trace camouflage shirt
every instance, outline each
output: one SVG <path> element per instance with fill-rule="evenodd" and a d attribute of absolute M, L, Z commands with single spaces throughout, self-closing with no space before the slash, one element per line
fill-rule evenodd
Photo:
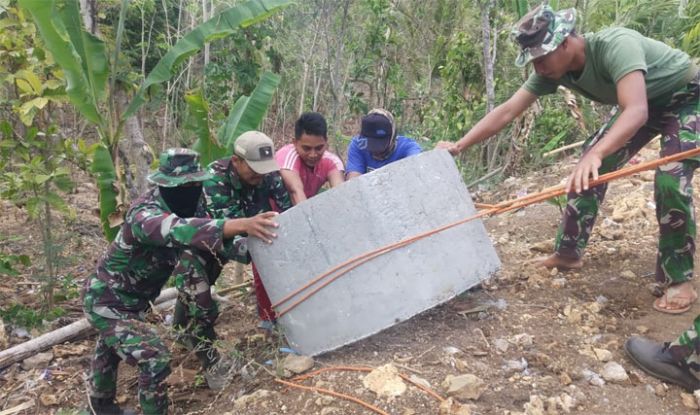
<path fill-rule="evenodd" d="M 238 237 L 224 241 L 223 236 L 224 219 L 213 220 L 208 216 L 203 196 L 200 200 L 194 218 L 181 218 L 172 213 L 160 195 L 158 188 L 154 188 L 133 202 L 115 239 L 98 263 L 96 278 L 102 281 L 100 293 L 92 293 L 96 296 L 93 311 L 107 318 L 130 318 L 128 314 L 144 312 L 157 296 L 177 265 L 182 251 L 195 252 L 201 251 L 215 252 L 228 259 L 247 260 L 247 248 L 244 237 Z"/>
<path fill-rule="evenodd" d="M 207 207 L 214 218 L 238 218 L 251 217 L 263 212 L 272 210 L 270 199 L 274 202 L 278 210 L 285 211 L 292 207 L 291 200 L 287 191 L 283 184 L 280 174 L 276 172 L 265 175 L 262 184 L 253 187 L 243 183 L 234 169 L 230 158 L 224 158 L 211 163 L 208 168 L 213 177 L 209 180 L 204 182 L 204 192 L 206 197 Z"/>

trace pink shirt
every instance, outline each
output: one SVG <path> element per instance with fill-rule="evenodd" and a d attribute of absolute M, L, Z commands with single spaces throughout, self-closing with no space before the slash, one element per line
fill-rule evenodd
<path fill-rule="evenodd" d="M 325 151 L 320 161 L 312 168 L 308 167 L 299 156 L 293 144 L 288 144 L 277 150 L 275 158 L 280 169 L 295 171 L 299 173 L 303 186 L 306 197 L 309 198 L 317 194 L 319 190 L 328 180 L 328 176 L 332 171 L 344 171 L 343 163 L 338 156 L 328 151 Z"/>

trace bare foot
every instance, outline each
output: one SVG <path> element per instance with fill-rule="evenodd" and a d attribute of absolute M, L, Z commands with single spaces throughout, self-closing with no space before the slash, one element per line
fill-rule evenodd
<path fill-rule="evenodd" d="M 562 257 L 555 253 L 548 256 L 544 257 L 535 258 L 532 262 L 539 266 L 543 266 L 549 269 L 556 268 L 560 270 L 568 270 L 581 269 L 583 265 L 583 261 L 581 259 L 577 259 Z"/>
<path fill-rule="evenodd" d="M 680 284 L 671 286 L 667 288 L 663 296 L 656 299 L 653 304 L 653 308 L 658 311 L 671 314 L 680 314 L 688 311 L 694 302 L 698 299 L 698 295 L 691 282 L 685 282 Z"/>

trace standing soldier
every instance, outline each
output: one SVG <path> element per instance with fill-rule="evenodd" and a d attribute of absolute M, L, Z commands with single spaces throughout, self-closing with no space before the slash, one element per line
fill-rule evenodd
<path fill-rule="evenodd" d="M 522 67 L 532 62 L 534 73 L 512 97 L 489 113 L 456 143 L 438 143 L 439 147 L 447 148 L 453 155 L 496 134 L 542 95 L 554 93 L 559 85 L 564 85 L 597 102 L 616 106 L 616 111 L 609 121 L 585 143 L 583 155 L 569 177 L 567 184 L 568 202 L 555 242 L 555 253 L 541 261 L 541 265 L 563 269 L 581 268 L 583 256 L 598 210 L 608 186 L 604 184 L 589 189 L 589 179 L 618 169 L 655 136 L 661 133 L 661 156 L 667 156 L 696 147 L 700 137 L 698 128 L 700 81 L 698 70 L 688 55 L 661 42 L 645 37 L 633 30 L 616 27 L 581 36 L 575 33 L 575 8 L 555 12 L 545 3 L 530 12 L 517 24 L 513 34 L 522 49 L 515 64 Z M 683 313 L 698 297 L 690 281 L 693 271 L 696 227 L 693 210 L 691 180 L 699 160 L 692 158 L 658 167 L 655 179 L 655 196 L 657 217 L 660 229 L 656 270 L 657 281 L 666 291 L 652 304 L 656 310 L 668 313 Z"/>
<path fill-rule="evenodd" d="M 170 276 L 173 275 L 181 297 L 192 299 L 199 311 L 198 317 L 210 327 L 216 317 L 216 306 L 209 291 L 201 289 L 206 276 L 202 253 L 214 252 L 228 259 L 247 259 L 247 247 L 244 237 L 238 236 L 245 233 L 269 241 L 276 235 L 269 229 L 277 226 L 270 218 L 275 214 L 266 214 L 243 220 L 213 220 L 208 217 L 202 195 L 202 182 L 211 176 L 200 168 L 198 153 L 185 149 L 171 149 L 161 154 L 159 170 L 149 176 L 149 181 L 157 186 L 144 194 L 132 204 L 116 237 L 98 264 L 96 273 L 87 279 L 84 289 L 84 311 L 89 323 L 99 331 L 93 360 L 89 394 L 91 409 L 98 414 L 116 414 L 131 413 L 122 410 L 115 403 L 118 364 L 122 360 L 139 368 L 139 400 L 143 414 L 166 414 L 168 409 L 167 386 L 164 381 L 170 372 L 170 353 L 153 328 L 144 321 L 145 314 Z M 220 374 L 206 367 L 205 376 L 207 383 L 220 384 Z"/>

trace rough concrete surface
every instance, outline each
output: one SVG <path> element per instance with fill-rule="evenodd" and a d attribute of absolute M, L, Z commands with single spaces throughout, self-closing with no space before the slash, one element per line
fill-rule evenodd
<path fill-rule="evenodd" d="M 250 237 L 249 249 L 273 304 L 320 274 L 349 259 L 364 253 L 472 215 L 476 211 L 452 157 L 445 150 L 435 150 L 396 162 L 350 181 L 337 188 L 322 193 L 279 215 L 278 237 L 271 246 Z M 481 221 L 476 220 L 447 230 L 377 257 L 347 273 L 280 318 L 280 323 L 291 346 L 304 354 L 314 355 L 331 350 L 368 336 L 454 297 L 485 279 L 500 267 L 500 262 Z M 286 308 L 293 300 L 278 307 L 278 311 Z"/>

